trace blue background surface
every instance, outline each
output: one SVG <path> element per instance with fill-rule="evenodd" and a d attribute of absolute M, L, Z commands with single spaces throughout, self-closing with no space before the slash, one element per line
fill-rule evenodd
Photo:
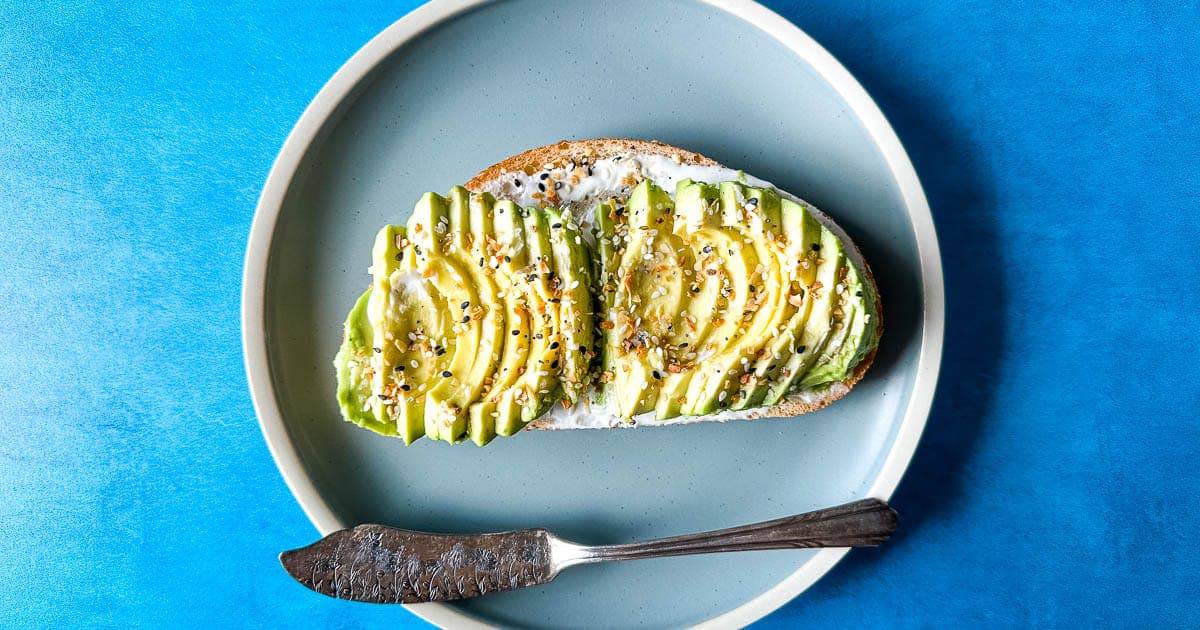
<path fill-rule="evenodd" d="M 1114 7 L 938 2 L 769 3 L 837 55 L 875 98 L 905 143 L 930 198 L 943 248 L 949 305 L 944 373 L 926 435 L 894 502 L 905 518 L 899 535 L 884 548 L 853 553 L 806 594 L 763 621 L 762 626 L 1197 626 L 1197 529 L 1200 524 L 1200 380 L 1196 364 L 1200 246 L 1199 124 L 1200 14 L 1193 2 Z M 0 3 L 0 585 L 0 625 L 364 626 L 422 623 L 401 609 L 356 605 L 312 596 L 278 570 L 277 551 L 310 540 L 314 531 L 284 486 L 260 437 L 242 373 L 238 318 L 241 262 L 256 196 L 289 128 L 325 80 L 362 44 L 413 6 L 413 2 L 270 2 L 220 3 Z"/>

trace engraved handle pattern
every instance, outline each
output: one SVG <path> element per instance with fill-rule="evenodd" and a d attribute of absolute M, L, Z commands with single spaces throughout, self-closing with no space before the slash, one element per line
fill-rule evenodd
<path fill-rule="evenodd" d="M 547 533 L 542 529 L 478 535 L 442 535 L 408 531 L 377 525 L 361 525 L 352 529 L 338 531 L 309 546 L 280 554 L 281 563 L 292 576 L 310 589 L 335 598 L 378 603 L 413 603 L 461 599 L 543 583 L 552 579 Z"/>

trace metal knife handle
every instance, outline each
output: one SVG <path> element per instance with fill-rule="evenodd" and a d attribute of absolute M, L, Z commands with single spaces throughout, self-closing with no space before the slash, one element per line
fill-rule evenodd
<path fill-rule="evenodd" d="M 635 543 L 586 547 L 586 552 L 576 559 L 576 563 L 639 559 L 694 554 L 793 548 L 854 547 L 876 546 L 882 543 L 896 530 L 897 513 L 885 503 L 877 499 L 866 499 L 844 505 L 754 524 L 707 532 L 659 539 Z"/>

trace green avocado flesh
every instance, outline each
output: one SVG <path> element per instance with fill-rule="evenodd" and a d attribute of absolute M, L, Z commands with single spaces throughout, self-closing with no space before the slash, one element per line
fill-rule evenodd
<path fill-rule="evenodd" d="M 405 226 L 386 226 L 378 233 L 372 253 L 372 284 L 351 310 L 337 357 L 338 400 L 346 421 L 412 443 L 422 436 L 453 443 L 469 440 L 483 446 L 498 436 L 511 436 L 558 404 L 568 407 L 584 400 L 605 405 L 621 419 L 649 413 L 661 420 L 773 405 L 797 389 L 815 391 L 847 377 L 876 341 L 875 297 L 840 242 L 805 206 L 766 189 L 730 182 L 714 185 L 683 180 L 672 195 L 645 180 L 625 199 L 614 199 L 595 206 L 594 234 L 585 235 L 567 212 L 552 208 L 525 208 L 456 186 L 447 196 L 425 193 Z"/>

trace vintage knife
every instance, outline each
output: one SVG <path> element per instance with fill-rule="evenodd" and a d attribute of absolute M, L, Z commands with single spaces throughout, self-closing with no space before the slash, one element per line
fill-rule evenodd
<path fill-rule="evenodd" d="M 580 564 L 692 554 L 775 549 L 876 546 L 886 540 L 896 529 L 897 513 L 878 499 L 867 499 L 835 507 L 740 527 L 629 544 L 586 546 L 566 541 L 541 528 L 488 534 L 462 535 L 422 533 L 373 524 L 337 531 L 304 548 L 283 552 L 279 561 L 292 577 L 314 591 L 336 598 L 375 603 L 412 603 L 456 600 L 546 583 L 554 579 L 563 569 Z"/>

